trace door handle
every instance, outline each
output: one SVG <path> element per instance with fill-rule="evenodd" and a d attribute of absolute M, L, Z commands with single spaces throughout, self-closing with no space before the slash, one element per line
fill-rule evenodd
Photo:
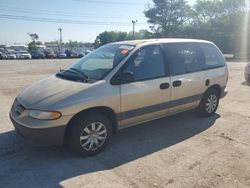
<path fill-rule="evenodd" d="M 167 89 L 171 86 L 170 85 L 169 83 L 163 83 L 161 84 L 160 85 L 160 89 Z"/>
<path fill-rule="evenodd" d="M 177 87 L 181 86 L 182 82 L 179 80 L 173 82 L 173 87 Z"/>

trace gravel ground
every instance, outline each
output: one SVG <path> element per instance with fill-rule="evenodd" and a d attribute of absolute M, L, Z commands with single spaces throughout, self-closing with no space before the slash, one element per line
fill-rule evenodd
<path fill-rule="evenodd" d="M 229 93 L 221 102 L 217 112 L 212 118 L 198 118 L 193 111 L 187 112 L 125 129 L 116 134 L 111 143 L 104 152 L 96 156 L 82 158 L 73 154 L 63 147 L 56 147 L 38 148 L 27 145 L 17 136 L 9 119 L 8 114 L 13 101 L 15 97 L 21 89 L 35 81 L 52 74 L 60 69 L 68 66 L 76 60 L 43 60 L 9 61 L 0 60 L 0 71 L 1 75 L 0 86 L 0 186 L 24 188 L 33 187 L 110 187 L 129 187 L 133 188 L 142 187 L 195 187 L 199 188 L 208 187 L 250 187 L 250 87 L 244 80 L 243 72 L 245 63 L 228 63 L 230 73 L 228 87 Z"/>

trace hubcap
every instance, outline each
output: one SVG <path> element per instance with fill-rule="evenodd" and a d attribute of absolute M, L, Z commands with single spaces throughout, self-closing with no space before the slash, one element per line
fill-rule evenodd
<path fill-rule="evenodd" d="M 106 139 L 107 135 L 107 130 L 105 126 L 105 125 L 100 122 L 94 122 L 92 123 L 87 125 L 82 132 L 80 136 L 80 144 L 85 150 L 90 151 L 94 151 L 96 150 L 103 145 Z"/>
<path fill-rule="evenodd" d="M 212 94 L 207 98 L 206 105 L 206 109 L 208 113 L 213 113 L 215 110 L 217 106 L 218 100 L 216 95 Z"/>

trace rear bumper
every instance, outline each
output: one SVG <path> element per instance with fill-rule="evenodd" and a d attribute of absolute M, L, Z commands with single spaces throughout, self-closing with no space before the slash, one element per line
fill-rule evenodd
<path fill-rule="evenodd" d="M 64 138 L 65 126 L 61 126 L 46 128 L 32 128 L 26 127 L 20 124 L 14 120 L 10 113 L 10 118 L 14 126 L 16 131 L 25 141 L 31 145 L 36 146 L 55 146 L 62 145 L 64 141 Z"/>
<path fill-rule="evenodd" d="M 223 98 L 227 95 L 228 91 L 226 88 L 226 86 L 222 87 L 221 86 L 220 98 Z"/>
<path fill-rule="evenodd" d="M 248 82 L 250 82 L 250 74 L 249 74 L 245 72 L 245 80 Z"/>

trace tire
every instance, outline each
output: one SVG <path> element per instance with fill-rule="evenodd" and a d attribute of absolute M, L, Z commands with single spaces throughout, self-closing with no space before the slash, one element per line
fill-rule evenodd
<path fill-rule="evenodd" d="M 88 156 L 97 154 L 103 150 L 109 142 L 112 135 L 112 131 L 111 122 L 106 116 L 99 114 L 84 114 L 84 118 L 79 116 L 72 120 L 67 131 L 66 140 L 67 144 L 73 151 L 78 153 L 82 155 L 83 156 Z"/>
<path fill-rule="evenodd" d="M 216 111 L 218 107 L 219 103 L 219 95 L 217 91 L 215 89 L 211 88 L 210 89 L 206 91 L 201 100 L 198 108 L 198 112 L 200 116 L 205 117 L 209 117 L 213 115 Z"/>

